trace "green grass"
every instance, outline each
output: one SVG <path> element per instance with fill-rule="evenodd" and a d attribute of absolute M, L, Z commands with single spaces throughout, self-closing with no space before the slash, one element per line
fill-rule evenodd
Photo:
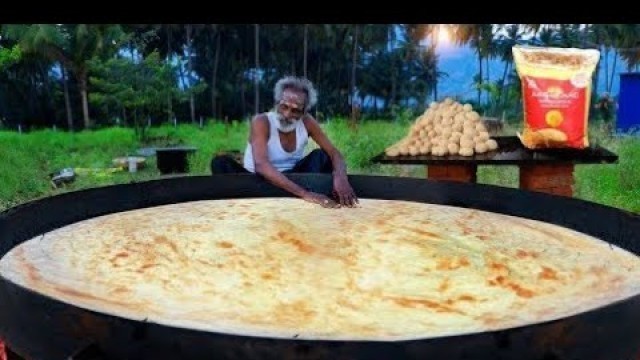
<path fill-rule="evenodd" d="M 138 148 L 150 146 L 185 145 L 194 146 L 199 149 L 190 159 L 191 175 L 206 175 L 210 173 L 209 166 L 213 154 L 225 150 L 243 151 L 247 142 L 248 126 L 247 122 L 234 122 L 229 125 L 218 123 L 209 124 L 202 129 L 192 125 L 166 126 L 149 129 L 147 143 L 139 143 L 132 129 L 120 128 L 110 128 L 87 132 L 71 133 L 48 131 L 38 131 L 27 134 L 0 131 L 0 210 L 31 200 L 64 192 L 99 186 L 152 179 L 162 177 L 156 168 L 155 158 L 149 158 L 145 168 L 136 173 L 131 174 L 125 171 L 109 172 L 103 170 L 112 167 L 112 158 L 134 154 Z M 640 137 L 616 138 L 608 136 L 597 126 L 591 126 L 590 141 L 603 146 L 619 155 L 619 164 L 587 165 L 576 165 L 575 197 L 640 213 Z M 402 166 L 371 164 L 368 160 L 404 136 L 408 128 L 408 121 L 393 122 L 369 121 L 359 126 L 357 130 L 351 130 L 345 120 L 333 120 L 322 125 L 329 137 L 344 155 L 351 174 L 370 174 L 423 178 L 427 175 L 425 166 Z M 518 170 L 516 166 L 479 166 L 477 182 L 514 188 L 518 188 Z M 75 182 L 60 189 L 54 189 L 49 180 L 49 174 L 66 167 L 92 169 L 87 173 L 78 176 Z M 504 134 L 514 134 L 518 127 L 506 127 Z M 309 150 L 317 145 L 312 142 Z"/>

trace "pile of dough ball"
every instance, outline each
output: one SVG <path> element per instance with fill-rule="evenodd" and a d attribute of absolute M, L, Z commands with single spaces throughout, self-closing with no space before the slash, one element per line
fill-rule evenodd
<path fill-rule="evenodd" d="M 409 155 L 413 156 L 430 154 L 436 156 L 456 155 L 471 156 L 476 153 L 480 154 L 497 149 L 497 144 L 495 140 L 491 139 L 487 130 L 478 113 L 473 110 L 470 104 L 461 104 L 447 97 L 443 102 L 432 102 L 427 110 L 416 119 L 407 136 L 385 150 L 387 156 Z"/>

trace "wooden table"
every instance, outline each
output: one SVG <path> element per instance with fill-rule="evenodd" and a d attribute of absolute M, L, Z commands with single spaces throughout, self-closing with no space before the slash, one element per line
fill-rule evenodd
<path fill-rule="evenodd" d="M 526 190 L 544 192 L 558 195 L 573 196 L 574 176 L 574 167 L 578 164 L 609 164 L 618 162 L 618 156 L 610 151 L 599 146 L 592 146 L 584 150 L 568 149 L 530 150 L 523 146 L 518 138 L 514 136 L 494 137 L 498 144 L 498 149 L 493 151 L 468 157 L 453 155 L 439 157 L 431 155 L 405 156 L 389 157 L 383 153 L 376 156 L 372 159 L 373 163 L 403 165 L 426 165 L 428 179 L 443 180 L 477 183 L 477 167 L 481 165 L 504 165 L 519 166 L 519 188 Z"/>

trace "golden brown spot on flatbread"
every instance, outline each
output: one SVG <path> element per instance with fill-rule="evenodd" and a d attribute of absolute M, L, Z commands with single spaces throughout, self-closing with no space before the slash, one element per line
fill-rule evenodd
<path fill-rule="evenodd" d="M 178 251 L 177 245 L 173 242 L 169 240 L 166 236 L 162 235 L 156 235 L 154 239 L 157 244 L 161 245 L 165 245 L 169 247 L 173 251 L 177 253 Z"/>
<path fill-rule="evenodd" d="M 501 263 L 493 262 L 489 264 L 490 269 L 495 271 L 502 272 L 508 272 L 508 267 Z"/>
<path fill-rule="evenodd" d="M 125 293 L 130 291 L 129 289 L 123 286 L 120 286 L 113 289 L 113 291 L 114 294 L 120 294 Z"/>
<path fill-rule="evenodd" d="M 115 255 L 115 258 L 122 258 L 127 257 L 130 255 L 126 252 L 120 252 Z"/>
<path fill-rule="evenodd" d="M 458 302 L 475 302 L 476 300 L 477 299 L 473 296 L 469 295 L 462 295 L 457 298 L 454 299 L 452 298 L 445 300 L 445 303 L 450 306 L 455 304 Z"/>
<path fill-rule="evenodd" d="M 436 266 L 436 270 L 455 270 L 464 267 L 469 266 L 469 261 L 463 257 L 459 258 L 453 257 L 455 258 L 447 258 L 439 259 Z"/>
<path fill-rule="evenodd" d="M 495 279 L 487 281 L 490 286 L 499 286 L 506 289 L 513 291 L 517 296 L 527 298 L 533 297 L 535 294 L 535 292 L 507 279 L 506 277 L 502 276 L 497 276 Z"/>
<path fill-rule="evenodd" d="M 387 221 L 383 219 L 377 219 L 375 222 L 376 225 L 382 227 L 387 225 Z"/>
<path fill-rule="evenodd" d="M 606 276 L 608 272 L 607 268 L 604 266 L 591 266 L 589 269 L 590 272 L 598 277 L 598 278 Z"/>
<path fill-rule="evenodd" d="M 521 285 L 514 283 L 507 283 L 508 287 L 513 290 L 516 294 L 517 296 L 526 298 L 530 298 L 534 296 L 536 294 L 533 291 L 523 287 Z"/>
<path fill-rule="evenodd" d="M 261 273 L 261 278 L 265 280 L 269 280 L 274 279 L 274 275 L 270 273 L 263 273 L 262 275 Z"/>
<path fill-rule="evenodd" d="M 61 294 L 65 295 L 72 298 L 77 298 L 91 300 L 93 301 L 100 300 L 104 301 L 104 299 L 87 293 L 82 291 L 66 287 L 54 287 L 56 291 L 57 291 Z M 127 305 L 131 306 L 132 304 L 125 301 L 120 301 L 109 299 L 108 301 L 113 304 L 127 306 Z"/>
<path fill-rule="evenodd" d="M 464 312 L 461 311 L 452 307 L 448 304 L 444 304 L 434 301 L 426 299 L 416 299 L 401 297 L 390 297 L 388 298 L 402 307 L 413 308 L 428 308 L 433 310 L 437 312 L 443 312 L 454 313 L 464 315 Z"/>
<path fill-rule="evenodd" d="M 293 246 L 299 251 L 305 253 L 313 253 L 315 249 L 314 247 L 308 244 L 296 237 L 290 234 L 288 234 L 283 231 L 279 231 L 277 234 L 277 239 L 283 242 Z"/>
<path fill-rule="evenodd" d="M 440 237 L 436 234 L 419 228 L 404 226 L 403 229 L 410 231 L 422 236 L 432 238 L 436 238 Z"/>
<path fill-rule="evenodd" d="M 142 264 L 141 269 L 147 269 L 158 265 L 154 263 L 148 263 L 143 265 Z"/>
<path fill-rule="evenodd" d="M 307 303 L 303 301 L 297 301 L 290 303 L 282 303 L 274 308 L 273 315 L 276 321 L 280 323 L 287 324 L 296 324 L 300 322 L 307 322 L 312 320 L 316 315 L 316 311 L 309 307 Z"/>
<path fill-rule="evenodd" d="M 544 266 L 542 266 L 542 270 L 539 274 L 538 278 L 540 279 L 549 280 L 559 280 L 558 276 L 556 271 L 548 267 Z"/>
<path fill-rule="evenodd" d="M 528 257 L 534 258 L 538 258 L 539 254 L 534 251 L 527 251 L 520 249 L 519 248 L 516 252 L 516 256 L 521 259 L 524 259 Z"/>
<path fill-rule="evenodd" d="M 488 315 L 483 315 L 479 317 L 479 319 L 483 324 L 484 325 L 489 328 L 493 328 L 500 325 L 505 319 L 505 317 L 495 316 L 497 315 L 491 314 L 486 314 Z"/>
<path fill-rule="evenodd" d="M 227 248 L 225 249 L 232 248 L 235 246 L 231 243 L 226 241 L 222 241 L 217 243 L 217 246 L 221 248 Z"/>
<path fill-rule="evenodd" d="M 449 289 L 450 285 L 449 279 L 447 277 L 446 279 L 442 281 L 438 288 L 438 291 L 443 292 L 444 292 Z"/>
<path fill-rule="evenodd" d="M 20 247 L 15 250 L 15 255 L 18 260 L 18 263 L 25 268 L 25 272 L 27 276 L 28 282 L 35 282 L 40 280 L 39 272 L 35 266 L 26 260 L 24 251 L 26 250 L 22 247 Z"/>

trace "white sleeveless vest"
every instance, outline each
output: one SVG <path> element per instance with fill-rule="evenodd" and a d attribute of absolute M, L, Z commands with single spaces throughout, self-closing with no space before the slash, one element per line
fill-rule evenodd
<path fill-rule="evenodd" d="M 293 168 L 296 163 L 303 158 L 305 149 L 308 142 L 309 135 L 303 121 L 298 121 L 295 128 L 296 136 L 296 146 L 293 152 L 288 152 L 283 149 L 279 136 L 279 131 L 277 128 L 277 115 L 273 112 L 268 112 L 267 115 L 269 122 L 269 138 L 267 144 L 267 152 L 268 158 L 272 165 L 280 172 Z M 255 173 L 255 168 L 251 144 L 249 142 L 244 153 L 244 166 L 249 172 Z"/>

